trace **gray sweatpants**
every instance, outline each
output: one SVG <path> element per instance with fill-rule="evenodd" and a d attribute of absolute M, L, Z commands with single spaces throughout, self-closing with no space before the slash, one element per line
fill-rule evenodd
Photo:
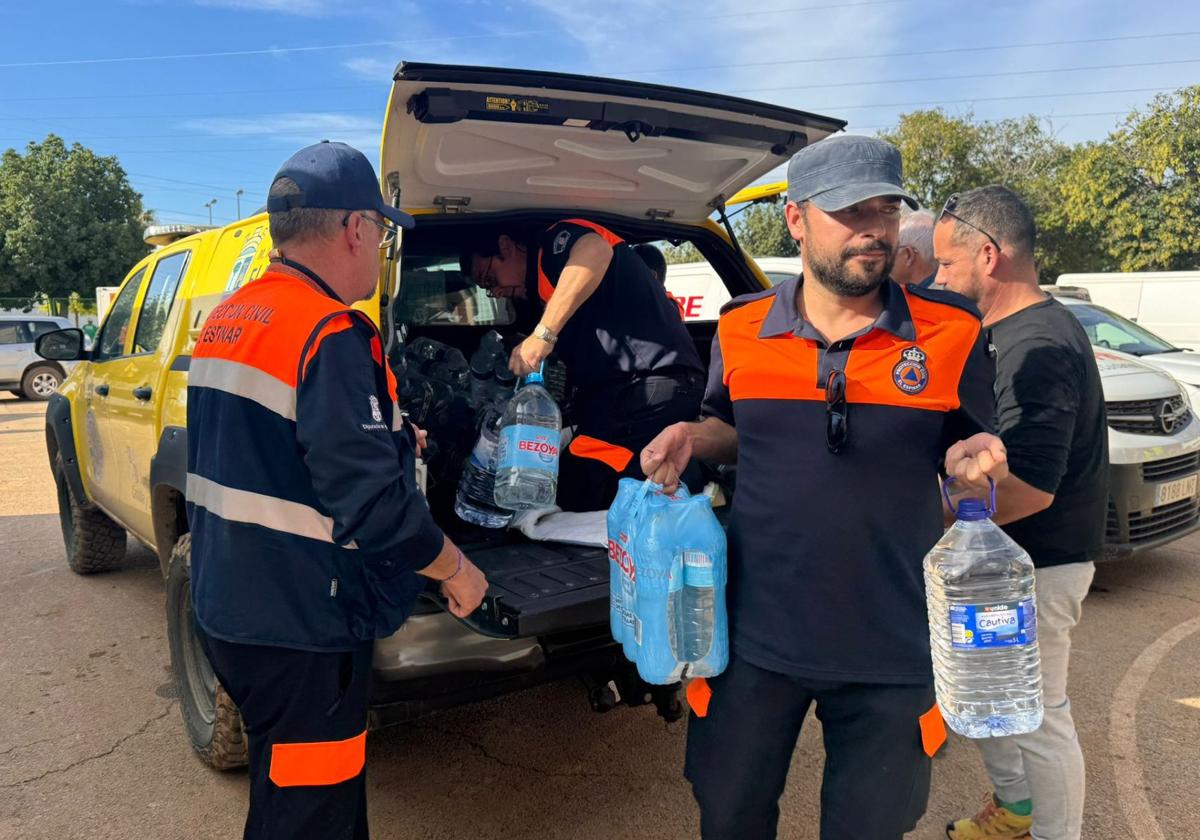
<path fill-rule="evenodd" d="M 1035 732 L 1024 735 L 978 740 L 978 744 L 995 791 L 1000 799 L 1010 802 L 1032 799 L 1034 823 L 1031 834 L 1034 840 L 1076 840 L 1080 839 L 1085 787 L 1084 760 L 1073 723 L 1066 691 L 1070 650 L 1070 632 L 1080 619 L 1082 602 L 1087 594 L 1095 571 L 1093 562 L 1061 565 L 1037 570 L 1035 585 L 1038 635 L 1043 680 L 1044 722 Z"/>

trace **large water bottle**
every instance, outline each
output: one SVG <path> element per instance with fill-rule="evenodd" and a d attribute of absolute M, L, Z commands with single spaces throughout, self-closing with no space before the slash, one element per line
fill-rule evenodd
<path fill-rule="evenodd" d="M 1041 725 L 1043 714 L 1040 656 L 1037 643 L 1034 568 L 1029 555 L 988 517 L 995 510 L 993 489 L 992 507 L 972 498 L 960 501 L 954 523 L 924 559 L 928 615 L 937 701 L 946 723 L 956 732 L 972 739 L 1031 733 Z"/>
<path fill-rule="evenodd" d="M 496 507 L 494 494 L 501 413 L 489 409 L 484 414 L 479 438 L 469 457 L 465 460 L 462 475 L 457 489 L 454 509 L 457 515 L 467 522 L 489 528 L 505 528 L 511 521 L 513 512 Z"/>
<path fill-rule="evenodd" d="M 558 407 L 543 386 L 541 372 L 534 372 L 527 376 L 523 385 L 509 402 L 503 416 L 497 458 L 497 470 L 494 499 L 497 506 L 514 511 L 548 507 L 554 504 L 556 495 L 561 431 L 561 415 Z"/>
<path fill-rule="evenodd" d="M 672 615 L 674 630 L 672 646 L 677 658 L 685 662 L 693 662 L 706 657 L 712 647 L 714 627 L 714 610 L 713 561 L 704 551 L 686 550 L 676 555 L 674 566 L 679 569 L 679 587 L 673 604 Z"/>

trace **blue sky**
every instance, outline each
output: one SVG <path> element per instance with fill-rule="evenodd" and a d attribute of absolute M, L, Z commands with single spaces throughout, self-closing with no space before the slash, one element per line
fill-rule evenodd
<path fill-rule="evenodd" d="M 0 4 L 0 148 L 21 147 L 52 132 L 118 158 L 160 222 L 206 222 L 211 198 L 214 223 L 235 218 L 239 188 L 243 216 L 260 206 L 273 172 L 292 150 L 322 138 L 350 141 L 375 159 L 392 69 L 400 59 L 543 69 L 634 79 L 729 93 L 842 117 L 861 134 L 892 126 L 900 113 L 937 103 L 953 114 L 972 110 L 980 119 L 1039 114 L 1066 141 L 1103 138 L 1123 115 L 1161 92 L 1200 82 L 1200 4 L 1159 0 L 844 0 L 614 0 L 601 4 L 554 0 L 406 2 L 394 0 L 7 0 Z"/>

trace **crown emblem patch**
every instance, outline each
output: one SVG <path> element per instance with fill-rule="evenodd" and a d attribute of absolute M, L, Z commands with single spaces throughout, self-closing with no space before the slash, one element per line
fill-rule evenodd
<path fill-rule="evenodd" d="M 929 380 L 929 373 L 925 363 L 927 356 L 919 347 L 911 346 L 901 352 L 901 359 L 894 367 L 892 373 L 894 383 L 899 390 L 908 395 L 915 395 L 920 393 L 927 387 Z"/>

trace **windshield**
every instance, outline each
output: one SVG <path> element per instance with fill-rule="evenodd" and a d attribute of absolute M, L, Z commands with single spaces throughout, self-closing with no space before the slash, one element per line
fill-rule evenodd
<path fill-rule="evenodd" d="M 1067 305 L 1068 310 L 1080 321 L 1092 345 L 1115 350 L 1137 356 L 1145 356 L 1174 351 L 1178 349 L 1135 323 L 1094 304 Z"/>

